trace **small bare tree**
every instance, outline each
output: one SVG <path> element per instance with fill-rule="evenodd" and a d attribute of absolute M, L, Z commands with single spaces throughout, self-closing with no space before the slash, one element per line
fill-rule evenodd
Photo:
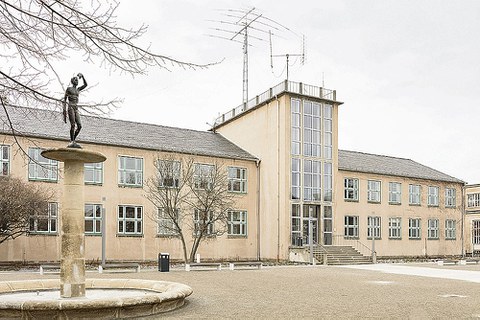
<path fill-rule="evenodd" d="M 222 165 L 217 163 L 210 165 L 196 163 L 193 158 L 176 159 L 171 156 L 162 159 L 158 159 L 155 165 L 157 169 L 157 175 L 149 179 L 146 183 L 147 189 L 146 196 L 159 210 L 150 216 L 157 222 L 160 233 L 178 237 L 182 243 L 184 259 L 185 263 L 193 262 L 199 247 L 202 242 L 224 234 L 227 230 L 227 210 L 231 209 L 234 201 L 233 194 L 228 191 L 228 177 L 226 169 Z"/>
<path fill-rule="evenodd" d="M 37 185 L 28 184 L 17 178 L 7 177 L 0 177 L 0 244 L 10 239 L 14 239 L 27 231 L 29 226 L 29 218 L 33 215 L 37 215 L 42 216 L 47 214 L 48 210 L 48 203 L 54 194 L 49 190 L 45 189 Z"/>

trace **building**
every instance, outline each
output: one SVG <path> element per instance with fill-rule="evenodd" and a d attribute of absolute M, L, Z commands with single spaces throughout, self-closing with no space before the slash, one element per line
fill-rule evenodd
<path fill-rule="evenodd" d="M 102 165 L 88 165 L 85 172 L 86 258 L 94 260 L 101 258 L 101 217 L 105 217 L 106 256 L 108 260 L 155 260 L 159 252 L 169 252 L 172 259 L 182 259 L 181 245 L 176 237 L 165 233 L 157 219 L 158 209 L 145 199 L 144 181 L 155 174 L 155 161 L 171 156 L 181 159 L 192 157 L 199 166 L 221 163 L 243 187 L 236 191 L 236 218 L 228 223 L 242 225 L 201 245 L 199 252 L 203 258 L 219 260 L 245 259 L 280 260 L 297 259 L 311 246 L 351 245 L 369 255 L 373 247 L 379 256 L 434 256 L 463 254 L 463 213 L 462 181 L 407 159 L 338 150 L 338 109 L 343 103 L 336 100 L 336 91 L 289 81 L 284 81 L 244 104 L 220 116 L 211 132 L 205 132 L 101 118 L 84 116 L 84 127 L 79 137 L 83 147 L 106 155 L 107 161 Z M 21 155 L 7 126 L 2 128 L 0 138 L 3 155 L 3 174 L 20 177 L 32 183 L 41 183 L 53 187 L 60 200 L 62 191 L 62 165 L 42 158 L 39 153 L 42 148 L 63 147 L 68 140 L 68 127 L 64 126 L 59 113 L 46 111 L 33 114 L 26 109 L 9 109 L 12 121 L 21 133 L 20 144 L 39 163 L 33 163 Z M 30 231 L 27 235 L 0 245 L 0 260 L 19 261 L 58 261 L 60 246 L 58 231 L 60 204 L 53 202 L 49 217 L 32 217 Z"/>
<path fill-rule="evenodd" d="M 465 201 L 466 205 L 465 216 L 465 224 L 466 230 L 465 237 L 466 253 L 480 253 L 480 184 L 473 184 L 465 186 Z"/>

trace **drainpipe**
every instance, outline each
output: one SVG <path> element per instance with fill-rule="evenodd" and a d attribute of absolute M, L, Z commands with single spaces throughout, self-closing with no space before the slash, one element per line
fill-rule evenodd
<path fill-rule="evenodd" d="M 261 238 L 261 228 L 260 223 L 261 225 L 260 210 L 260 203 L 261 205 L 260 198 L 260 160 L 256 160 L 257 181 L 257 185 L 256 189 L 257 199 L 256 207 L 257 215 L 257 261 L 260 261 L 261 257 L 261 248 L 260 244 Z"/>
<path fill-rule="evenodd" d="M 462 187 L 462 194 L 461 213 L 461 250 L 462 258 L 466 257 L 465 256 L 465 242 L 464 244 L 465 238 L 464 234 L 465 232 L 464 228 L 465 224 L 465 188 L 466 184 L 464 183 Z"/>

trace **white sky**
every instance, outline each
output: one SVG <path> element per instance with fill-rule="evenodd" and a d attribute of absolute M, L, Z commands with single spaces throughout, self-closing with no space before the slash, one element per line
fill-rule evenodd
<path fill-rule="evenodd" d="M 152 50 L 175 58 L 200 64 L 224 60 L 221 64 L 202 70 L 192 71 L 174 67 L 171 72 L 151 69 L 147 76 L 130 77 L 108 72 L 100 67 L 71 59 L 62 76 L 67 84 L 73 73 L 82 72 L 92 87 L 79 98 L 86 100 L 108 100 L 115 97 L 124 98 L 124 104 L 110 116 L 114 118 L 201 130 L 207 130 L 215 117 L 242 103 L 242 75 L 243 57 L 241 44 L 206 36 L 219 33 L 208 28 L 225 26 L 207 20 L 231 20 L 216 9 L 242 9 L 257 8 L 257 12 L 286 26 L 295 32 L 306 36 L 307 62 L 302 67 L 298 61 L 290 69 L 290 80 L 321 86 L 323 73 L 326 88 L 337 90 L 337 99 L 344 102 L 339 113 L 339 148 L 411 159 L 471 183 L 480 183 L 479 161 L 480 157 L 477 135 L 480 116 L 480 1 L 422 0 L 413 1 L 383 0 L 357 0 L 259 1 L 138 0 L 121 2 L 117 15 L 119 24 L 130 27 L 137 27 L 144 23 L 150 26 L 143 40 Z M 274 72 L 270 70 L 269 44 L 256 41 L 249 54 L 249 98 L 259 94 L 285 79 L 283 58 L 274 59 Z M 285 39 L 273 39 L 274 54 L 301 53 L 301 41 L 290 32 L 279 34 Z"/>

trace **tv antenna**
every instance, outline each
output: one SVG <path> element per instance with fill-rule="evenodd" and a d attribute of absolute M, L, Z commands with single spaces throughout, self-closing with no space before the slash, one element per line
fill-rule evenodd
<path fill-rule="evenodd" d="M 281 57 L 285 57 L 286 59 L 286 78 L 288 81 L 289 77 L 289 65 L 290 65 L 289 61 L 290 57 L 300 57 L 300 61 L 301 65 L 304 65 L 305 61 L 305 37 L 306 36 L 302 35 L 302 53 L 295 53 L 275 54 L 274 56 L 273 51 L 272 35 L 270 32 L 269 36 L 270 48 L 270 59 L 271 63 L 270 65 L 273 72 L 273 58 Z"/>
<path fill-rule="evenodd" d="M 228 40 L 242 44 L 243 54 L 243 100 L 244 106 L 248 101 L 248 83 L 249 79 L 248 62 L 248 48 L 252 46 L 251 42 L 267 42 L 266 35 L 269 35 L 271 44 L 271 37 L 277 33 L 288 31 L 292 32 L 290 29 L 273 20 L 266 17 L 262 14 L 258 13 L 254 7 L 248 10 L 234 9 L 219 10 L 222 14 L 224 20 L 207 20 L 219 24 L 223 27 L 209 28 L 219 34 L 210 34 L 207 36 Z M 244 39 L 238 39 L 242 37 Z"/>

